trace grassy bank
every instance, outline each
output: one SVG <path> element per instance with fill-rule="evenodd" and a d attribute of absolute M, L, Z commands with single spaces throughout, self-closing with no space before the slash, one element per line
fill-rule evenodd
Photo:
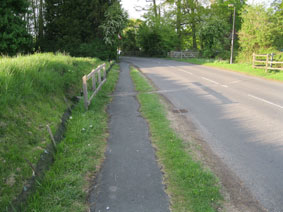
<path fill-rule="evenodd" d="M 49 124 L 54 132 L 61 120 L 61 116 L 67 107 L 64 97 L 70 102 L 68 99 L 80 93 L 81 85 L 81 77 L 102 62 L 97 59 L 83 58 L 74 58 L 61 54 L 36 54 L 29 56 L 23 56 L 12 58 L 1 58 L 0 61 L 0 211 L 5 211 L 14 199 L 21 191 L 28 178 L 32 177 L 32 171 L 29 165 L 26 161 L 30 161 L 34 167 L 50 140 L 45 126 Z"/>
<path fill-rule="evenodd" d="M 46 174 L 45 178 L 42 183 L 38 186 L 37 191 L 30 199 L 28 205 L 23 211 L 67 211 L 87 211 L 88 206 L 86 197 L 89 185 L 94 173 L 98 170 L 103 157 L 106 144 L 107 130 L 107 123 L 108 117 L 105 109 L 110 100 L 109 94 L 114 90 L 118 76 L 118 66 L 116 65 L 109 73 L 106 84 L 103 85 L 102 89 L 94 99 L 88 111 L 85 112 L 83 101 L 79 102 L 72 114 L 72 118 L 68 122 L 65 139 L 58 145 L 58 150 L 55 158 L 55 162 L 51 168 Z"/>
<path fill-rule="evenodd" d="M 141 105 L 140 109 L 143 115 L 148 121 L 150 129 L 152 141 L 157 148 L 157 156 L 164 168 L 165 174 L 165 181 L 171 200 L 173 211 L 183 212 L 185 211 L 200 212 L 198 211 L 207 212 L 217 211 L 217 210 L 221 205 L 222 198 L 220 193 L 220 189 L 218 185 L 218 181 L 214 175 L 209 171 L 204 169 L 200 163 L 193 160 L 191 156 L 187 154 L 184 149 L 183 142 L 170 126 L 170 124 L 166 117 L 166 112 L 164 107 L 160 102 L 159 94 L 147 93 L 146 92 L 154 90 L 143 76 L 136 70 L 133 69 L 131 71 L 131 75 L 137 90 L 139 92 L 138 99 Z"/>
<path fill-rule="evenodd" d="M 196 64 L 203 65 L 207 66 L 220 68 L 232 71 L 241 72 L 252 76 L 256 76 L 268 79 L 283 81 L 283 71 L 271 70 L 273 71 L 270 70 L 266 73 L 264 69 L 253 69 L 251 64 L 239 64 L 237 63 L 233 64 L 229 64 L 228 61 L 221 61 L 209 59 L 197 58 L 190 58 L 188 59 L 176 59 L 174 60 Z"/>

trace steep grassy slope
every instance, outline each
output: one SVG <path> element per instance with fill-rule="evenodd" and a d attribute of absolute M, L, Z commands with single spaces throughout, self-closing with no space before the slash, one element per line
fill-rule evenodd
<path fill-rule="evenodd" d="M 55 54 L 37 54 L 29 56 L 21 56 L 14 58 L 1 58 L 0 61 L 0 211 L 5 211 L 12 201 L 21 191 L 27 179 L 32 176 L 32 170 L 27 161 L 35 165 L 41 155 L 50 141 L 46 128 L 48 123 L 54 133 L 63 113 L 66 109 L 67 105 L 64 98 L 69 99 L 75 95 L 79 95 L 81 87 L 81 77 L 102 62 L 97 59 L 83 58 L 74 58 L 61 54 Z"/>

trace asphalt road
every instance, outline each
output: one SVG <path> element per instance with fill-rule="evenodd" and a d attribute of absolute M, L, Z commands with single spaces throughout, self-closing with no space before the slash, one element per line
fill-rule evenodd
<path fill-rule="evenodd" d="M 212 149 L 214 153 L 220 157 L 224 162 L 244 183 L 259 202 L 270 212 L 283 212 L 283 83 L 279 83 L 224 70 L 168 60 L 147 58 L 123 57 L 122 60 L 130 62 L 141 69 L 143 73 L 147 75 L 157 87 L 173 104 L 177 109 L 185 109 L 189 111 L 187 117 L 193 120 L 202 136 Z"/>
<path fill-rule="evenodd" d="M 90 207 L 92 212 L 169 212 L 169 199 L 164 190 L 164 186 L 162 183 L 162 173 L 156 161 L 154 150 L 149 139 L 149 133 L 147 123 L 141 115 L 139 111 L 139 103 L 134 95 L 122 95 L 125 93 L 134 93 L 135 91 L 129 72 L 129 65 L 125 63 L 120 63 L 121 68 L 119 80 L 115 91 L 113 100 L 107 109 L 110 116 L 108 145 L 105 155 L 106 157 L 96 181 L 96 184 L 90 195 Z"/>

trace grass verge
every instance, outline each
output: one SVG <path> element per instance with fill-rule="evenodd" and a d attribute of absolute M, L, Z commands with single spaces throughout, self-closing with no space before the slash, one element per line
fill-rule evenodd
<path fill-rule="evenodd" d="M 191 63 L 194 64 L 203 65 L 207 66 L 220 68 L 228 70 L 233 71 L 244 73 L 252 76 L 256 76 L 261 77 L 266 79 L 270 79 L 279 81 L 283 81 L 283 71 L 271 70 L 270 70 L 266 73 L 264 69 L 253 69 L 251 64 L 239 64 L 237 63 L 233 64 L 229 64 L 228 61 L 222 61 L 210 59 L 198 58 L 189 58 L 187 59 L 174 59 L 174 60 Z"/>
<path fill-rule="evenodd" d="M 167 186 L 167 190 L 171 199 L 171 207 L 174 212 L 183 212 L 187 211 L 196 212 L 209 212 L 216 211 L 221 205 L 222 197 L 220 193 L 220 187 L 217 178 L 208 170 L 204 169 L 200 163 L 193 160 L 191 156 L 184 150 L 183 142 L 170 126 L 170 124 L 166 116 L 166 112 L 164 107 L 160 101 L 160 97 L 156 94 L 145 92 L 154 91 L 152 87 L 142 75 L 137 70 L 132 68 L 131 71 L 131 76 L 138 92 L 138 99 L 141 105 L 140 111 L 148 121 L 151 134 L 152 143 L 158 148 L 156 153 L 164 169 L 165 175 L 165 182 Z"/>
<path fill-rule="evenodd" d="M 81 77 L 95 67 L 103 62 L 95 58 L 76 58 L 61 54 L 44 53 L 10 58 L 5 56 L 0 59 L 0 211 L 6 211 L 13 200 L 19 195 L 27 181 L 32 175 L 32 171 L 29 165 L 26 161 L 27 159 L 35 167 L 39 159 L 41 154 L 45 152 L 45 148 L 51 142 L 45 125 L 49 124 L 54 134 L 61 119 L 62 115 L 67 108 L 66 99 L 70 104 L 70 99 L 75 95 L 79 95 L 81 88 Z"/>
<path fill-rule="evenodd" d="M 37 187 L 36 193 L 29 199 L 28 204 L 22 211 L 56 211 L 60 212 L 67 211 L 87 211 L 88 207 L 86 198 L 88 191 L 90 180 L 95 172 L 98 170 L 101 163 L 106 145 L 107 131 L 107 123 L 108 117 L 105 109 L 110 100 L 109 96 L 114 89 L 118 78 L 118 73 L 119 66 L 115 65 L 109 73 L 107 80 L 91 104 L 88 111 L 85 112 L 83 101 L 80 101 L 72 113 L 72 118 L 68 121 L 66 134 L 64 139 L 58 146 L 58 150 L 55 157 L 55 161 L 51 168 L 46 174 L 44 179 Z"/>

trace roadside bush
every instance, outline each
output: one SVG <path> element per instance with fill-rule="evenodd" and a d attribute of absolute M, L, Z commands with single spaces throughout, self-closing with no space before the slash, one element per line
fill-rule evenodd
<path fill-rule="evenodd" d="M 71 51 L 71 55 L 74 55 L 84 57 L 96 57 L 102 59 L 100 60 L 104 60 L 115 59 L 117 55 L 117 50 L 115 47 L 117 46 L 112 47 L 105 44 L 104 41 L 103 41 L 99 39 L 95 39 L 94 41 L 90 43 L 86 43 L 80 44 L 78 48 L 74 49 Z"/>
<path fill-rule="evenodd" d="M 276 51 L 276 49 L 273 44 L 274 44 L 275 34 L 275 28 L 271 18 L 272 16 L 269 11 L 266 10 L 263 5 L 251 6 L 247 5 L 242 9 L 241 16 L 243 21 L 241 30 L 239 31 L 239 35 L 240 51 L 237 60 L 240 62 L 251 62 L 253 53 L 261 54 L 261 53 L 265 54 L 270 53 Z"/>
<path fill-rule="evenodd" d="M 229 54 L 227 50 L 225 50 L 228 45 L 229 48 L 229 40 L 227 35 L 229 27 L 227 23 L 223 20 L 219 19 L 216 17 L 211 17 L 206 19 L 203 24 L 199 30 L 199 35 L 202 49 L 201 47 L 202 56 L 206 58 L 213 58 L 218 57 L 224 59 L 225 59 L 229 58 Z"/>
<path fill-rule="evenodd" d="M 150 56 L 166 56 L 167 52 L 171 50 L 176 46 L 177 40 L 177 35 L 174 30 L 174 29 L 169 26 L 163 25 L 152 26 L 150 27 L 145 23 L 143 23 L 140 27 L 138 31 L 138 43 L 142 50 L 145 55 Z"/>

